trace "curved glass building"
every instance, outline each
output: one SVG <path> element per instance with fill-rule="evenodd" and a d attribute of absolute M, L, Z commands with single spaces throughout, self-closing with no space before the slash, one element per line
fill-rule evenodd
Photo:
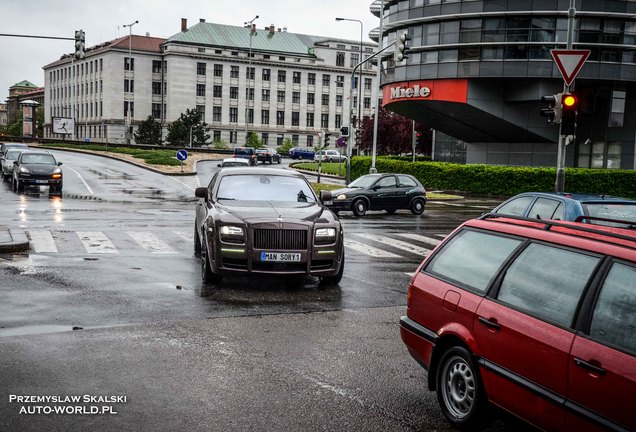
<path fill-rule="evenodd" d="M 384 107 L 426 124 L 436 131 L 435 159 L 490 164 L 540 166 L 556 166 L 558 126 L 549 124 L 539 113 L 545 105 L 540 102 L 542 96 L 563 92 L 563 79 L 550 54 L 551 49 L 566 49 L 569 0 L 385 0 L 383 15 L 383 47 L 395 41 L 397 36 L 406 32 L 411 37 L 409 58 L 399 64 L 390 59 L 382 78 Z M 567 147 L 566 165 L 576 167 L 635 169 L 636 138 L 636 0 L 577 0 L 572 49 L 590 49 L 591 53 L 571 87 L 580 99 L 576 138 Z M 380 17 L 383 0 L 375 0 L 370 11 Z M 373 30 L 369 36 L 378 38 L 379 31 Z"/>

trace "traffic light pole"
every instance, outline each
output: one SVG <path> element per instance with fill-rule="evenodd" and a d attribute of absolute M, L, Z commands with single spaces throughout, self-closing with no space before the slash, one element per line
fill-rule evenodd
<path fill-rule="evenodd" d="M 565 186 L 565 167 L 566 145 L 565 137 L 562 134 L 562 122 L 559 127 L 559 134 L 557 154 L 557 170 L 555 184 L 555 192 L 564 192 Z M 574 20 L 576 13 L 575 4 L 575 0 L 570 0 L 570 6 L 568 10 L 567 48 L 569 50 L 571 50 L 573 45 L 573 38 Z M 563 94 L 566 94 L 570 92 L 570 87 L 564 83 L 564 87 Z"/>

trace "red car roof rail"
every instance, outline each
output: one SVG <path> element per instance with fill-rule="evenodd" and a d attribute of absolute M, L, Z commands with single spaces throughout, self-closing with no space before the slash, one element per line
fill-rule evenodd
<path fill-rule="evenodd" d="M 554 220 L 540 219 L 493 213 L 486 213 L 479 217 L 478 220 L 497 219 L 506 219 L 512 221 L 508 222 L 501 220 L 497 221 L 503 223 L 510 223 L 514 220 L 534 223 L 531 225 L 524 225 L 537 228 L 535 229 L 550 230 L 554 227 L 566 228 L 570 231 L 566 233 L 560 231 L 558 232 L 568 235 L 577 235 L 576 231 L 582 232 L 578 237 L 586 238 L 590 238 L 582 233 L 590 233 L 634 242 L 633 246 L 621 242 L 615 244 L 636 250 L 636 232 L 633 234 L 629 233 L 629 230 L 634 228 L 605 227 L 609 229 L 600 229 L 591 227 L 587 224 L 579 222 L 566 222 Z M 625 224 L 631 222 L 609 219 L 604 219 L 607 221 Z M 613 230 L 618 229 L 626 233 L 620 233 Z"/>

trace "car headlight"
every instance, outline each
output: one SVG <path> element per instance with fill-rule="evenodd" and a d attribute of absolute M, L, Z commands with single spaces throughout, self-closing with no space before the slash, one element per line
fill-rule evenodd
<path fill-rule="evenodd" d="M 51 177 L 54 179 L 61 179 L 62 177 L 62 170 L 59 168 L 58 168 L 54 170 Z"/>
<path fill-rule="evenodd" d="M 20 173 L 29 173 L 29 170 L 28 169 L 24 167 L 20 167 L 19 170 Z"/>
<path fill-rule="evenodd" d="M 220 236 L 221 240 L 225 242 L 231 243 L 244 244 L 244 231 L 242 227 L 238 226 L 225 225 L 220 228 Z"/>
<path fill-rule="evenodd" d="M 331 227 L 327 228 L 320 228 L 316 229 L 315 234 L 315 244 L 329 244 L 335 242 L 336 238 L 336 229 Z"/>
<path fill-rule="evenodd" d="M 339 194 L 336 198 L 336 200 L 343 200 L 347 199 L 347 198 L 346 194 Z"/>

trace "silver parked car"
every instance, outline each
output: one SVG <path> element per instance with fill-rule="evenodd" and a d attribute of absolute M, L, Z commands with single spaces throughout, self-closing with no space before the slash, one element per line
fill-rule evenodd
<path fill-rule="evenodd" d="M 0 157 L 2 181 L 9 181 L 11 178 L 13 173 L 14 161 L 17 160 L 20 154 L 24 149 L 20 148 L 9 148 L 4 155 Z"/>

